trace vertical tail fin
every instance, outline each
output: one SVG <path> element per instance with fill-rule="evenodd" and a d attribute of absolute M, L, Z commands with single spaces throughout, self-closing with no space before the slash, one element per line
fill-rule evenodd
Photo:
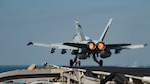
<path fill-rule="evenodd" d="M 83 32 L 81 26 L 78 21 L 78 19 L 75 19 L 76 32 L 78 37 L 80 41 L 82 41 L 86 40 Z"/>
<path fill-rule="evenodd" d="M 112 20 L 114 19 L 111 18 L 108 23 L 103 32 L 99 40 L 99 41 L 103 41 L 107 32 L 109 28 L 112 23 Z"/>

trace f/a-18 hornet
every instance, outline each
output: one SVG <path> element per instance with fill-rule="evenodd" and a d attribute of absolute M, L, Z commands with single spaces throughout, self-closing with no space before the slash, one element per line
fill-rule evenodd
<path fill-rule="evenodd" d="M 76 65 L 78 63 L 80 66 L 80 61 L 77 61 L 77 59 L 81 59 L 83 60 L 89 58 L 91 56 L 92 56 L 94 61 L 100 65 L 98 66 L 102 66 L 103 64 L 103 60 L 99 60 L 96 58 L 100 57 L 103 58 L 107 58 L 111 56 L 111 50 L 115 50 L 114 54 L 115 53 L 116 54 L 121 53 L 119 52 L 123 49 L 131 49 L 142 48 L 146 46 L 147 44 L 134 45 L 130 44 L 105 44 L 104 39 L 109 28 L 111 24 L 113 19 L 110 19 L 103 32 L 102 33 L 102 34 L 99 39 L 100 40 L 93 40 L 86 36 L 84 34 L 82 30 L 81 26 L 78 21 L 79 20 L 75 19 L 76 34 L 73 38 L 73 40 L 69 42 L 59 43 L 53 43 L 49 44 L 39 43 L 30 42 L 26 45 L 29 45 L 27 46 L 32 45 L 46 47 L 51 48 L 51 53 L 54 53 L 56 48 L 58 49 L 62 49 L 61 54 L 65 54 L 67 51 L 65 50 L 71 50 L 71 54 L 76 56 L 73 58 L 75 59 L 70 59 L 70 66 Z"/>

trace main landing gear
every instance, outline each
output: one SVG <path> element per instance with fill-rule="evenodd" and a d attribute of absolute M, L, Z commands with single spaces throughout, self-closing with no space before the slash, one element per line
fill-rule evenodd
<path fill-rule="evenodd" d="M 72 65 L 78 66 L 76 65 L 80 66 L 81 64 L 81 62 L 77 60 L 77 54 L 74 59 L 70 59 L 70 66 L 74 66 Z M 103 66 L 103 60 L 100 60 L 98 61 L 97 57 L 99 57 L 94 54 L 93 55 L 93 59 L 97 64 L 98 62 L 99 66 Z"/>
<path fill-rule="evenodd" d="M 103 60 L 98 61 L 98 60 L 95 55 L 94 53 L 93 55 L 93 59 L 97 64 L 98 62 L 99 66 L 103 66 Z M 98 56 L 97 55 L 97 57 L 98 57 Z"/>
<path fill-rule="evenodd" d="M 80 66 L 81 64 L 81 62 L 79 61 L 75 61 L 72 59 L 70 59 L 70 66 L 73 66 L 75 64 L 76 67 L 77 65 Z"/>
<path fill-rule="evenodd" d="M 80 66 L 81 64 L 81 62 L 77 60 L 77 56 L 75 56 L 74 60 L 72 59 L 70 59 L 70 66 L 73 66 L 75 64 L 76 67 L 77 65 Z"/>

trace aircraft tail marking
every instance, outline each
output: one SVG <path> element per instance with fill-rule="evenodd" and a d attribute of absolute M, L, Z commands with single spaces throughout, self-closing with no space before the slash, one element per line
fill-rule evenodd
<path fill-rule="evenodd" d="M 108 23 L 103 32 L 99 40 L 99 41 L 103 41 L 109 28 L 112 23 L 112 20 L 114 19 L 111 18 Z"/>
<path fill-rule="evenodd" d="M 81 26 L 76 18 L 75 20 L 76 32 L 78 37 L 80 41 L 82 41 L 86 40 L 83 32 Z"/>

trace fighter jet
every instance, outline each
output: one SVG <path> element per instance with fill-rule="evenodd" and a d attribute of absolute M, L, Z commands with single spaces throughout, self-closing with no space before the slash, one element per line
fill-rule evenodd
<path fill-rule="evenodd" d="M 64 54 L 68 51 L 66 50 L 71 50 L 71 54 L 76 56 L 73 58 L 75 59 L 70 59 L 70 66 L 75 66 L 73 65 L 79 64 L 80 67 L 81 62 L 77 60 L 79 59 L 80 60 L 84 60 L 90 57 L 92 57 L 95 62 L 99 64 L 99 66 L 103 66 L 103 60 L 99 60 L 96 58 L 107 58 L 111 56 L 112 54 L 111 50 L 115 50 L 114 54 L 115 53 L 116 54 L 120 53 L 121 50 L 126 49 L 130 49 L 143 48 L 148 45 L 147 44 L 133 45 L 128 43 L 126 44 L 106 44 L 104 41 L 104 39 L 108 30 L 109 29 L 113 19 L 111 18 L 108 22 L 108 23 L 105 28 L 103 32 L 102 33 L 102 34 L 98 40 L 93 40 L 86 36 L 84 34 L 82 30 L 82 28 L 80 24 L 79 23 L 78 19 L 75 19 L 76 34 L 75 35 L 72 40 L 73 41 L 61 43 L 53 43 L 49 44 L 39 43 L 31 42 L 31 41 L 27 44 L 28 46 L 31 45 L 46 47 L 51 48 L 50 53 L 54 53 L 56 49 L 62 49 L 61 54 Z"/>

